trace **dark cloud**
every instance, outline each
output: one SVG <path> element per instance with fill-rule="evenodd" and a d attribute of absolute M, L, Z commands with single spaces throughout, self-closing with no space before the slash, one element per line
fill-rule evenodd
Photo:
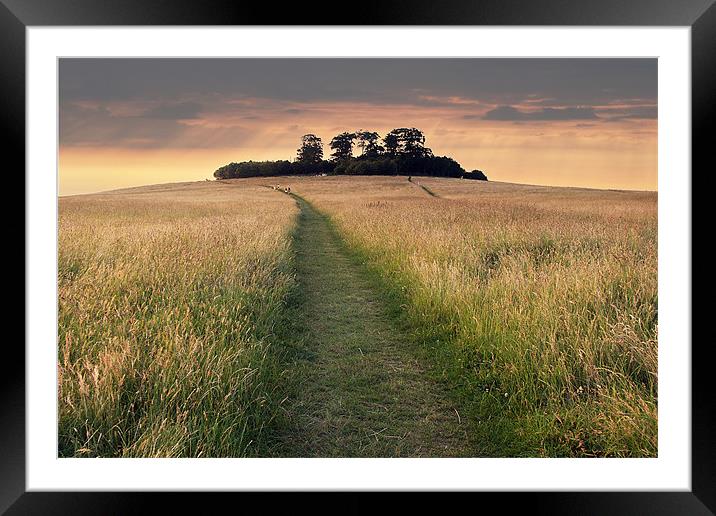
<path fill-rule="evenodd" d="M 234 145 L 252 133 L 246 128 L 237 126 L 207 131 L 203 128 L 187 126 L 179 121 L 191 114 L 189 109 L 174 106 L 160 105 L 151 115 L 147 112 L 141 115 L 115 115 L 103 106 L 90 108 L 74 104 L 63 105 L 60 111 L 60 145 L 83 147 L 111 146 L 129 148 L 202 148 Z"/>
<path fill-rule="evenodd" d="M 658 107 L 654 105 L 652 106 L 639 106 L 635 107 L 612 109 L 614 108 L 604 108 L 599 110 L 600 115 L 603 114 L 609 116 L 614 119 L 629 120 L 654 119 L 658 119 Z"/>
<path fill-rule="evenodd" d="M 331 100 L 367 101 L 372 103 L 413 102 L 422 105 L 441 103 L 440 97 L 457 97 L 512 105 L 520 99 L 543 99 L 567 105 L 594 105 L 618 99 L 644 98 L 657 99 L 657 59 L 447 59 L 443 58 L 365 59 L 293 59 L 277 58 L 255 59 L 60 59 L 59 72 L 60 96 L 63 101 L 82 100 L 113 101 L 140 99 L 163 100 L 205 95 L 242 96 L 294 101 Z"/>
<path fill-rule="evenodd" d="M 194 102 L 180 102 L 176 103 L 162 103 L 148 110 L 141 115 L 144 118 L 148 118 L 172 120 L 194 119 L 198 117 L 202 110 L 201 104 Z"/>
<path fill-rule="evenodd" d="M 114 117 L 107 113 L 103 114 L 96 113 L 88 116 L 70 116 L 65 112 L 60 121 L 60 144 L 71 146 L 106 146 L 151 148 L 152 147 L 164 147 L 179 136 L 185 128 L 173 120 L 155 119 L 147 119 L 134 116 L 130 117 Z"/>
<path fill-rule="evenodd" d="M 505 105 L 496 108 L 487 112 L 483 117 L 485 120 L 502 121 L 546 121 L 575 120 L 596 119 L 597 117 L 593 107 L 541 108 L 535 111 L 526 111 L 520 110 L 512 106 Z"/>
<path fill-rule="evenodd" d="M 527 123 L 534 121 L 656 118 L 657 59 L 450 59 L 440 58 L 366 59 L 300 58 L 174 59 L 86 59 L 64 58 L 59 63 L 60 141 L 65 145 L 127 146 L 162 147 L 176 145 L 199 146 L 237 144 L 246 128 L 232 126 L 266 118 L 282 125 L 289 124 L 300 115 L 310 114 L 319 103 L 364 103 L 369 106 L 400 105 L 416 111 L 436 106 L 450 113 L 452 120 L 488 119 Z M 201 118 L 225 119 L 217 126 L 199 127 Z M 483 115 L 484 110 L 493 106 L 501 106 Z M 518 108 L 529 104 L 538 110 Z"/>

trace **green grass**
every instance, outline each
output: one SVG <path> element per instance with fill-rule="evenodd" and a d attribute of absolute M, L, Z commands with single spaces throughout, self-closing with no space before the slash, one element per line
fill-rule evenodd
<path fill-rule="evenodd" d="M 431 197 L 438 197 L 438 195 L 432 190 L 428 187 L 417 181 L 413 181 L 412 179 L 409 179 L 409 183 L 410 182 L 417 185 L 418 186 Z"/>
<path fill-rule="evenodd" d="M 300 319 L 305 325 L 301 331 L 304 350 L 296 364 L 298 382 L 296 393 L 285 405 L 289 421 L 271 454 L 285 456 L 336 457 L 469 456 L 477 453 L 469 444 L 467 425 L 463 423 L 443 387 L 428 377 L 404 334 L 397 329 L 380 296 L 366 279 L 364 270 L 347 256 L 340 240 L 325 218 L 302 199 L 297 197 L 301 210 L 294 238 L 295 259 L 300 295 Z"/>
<path fill-rule="evenodd" d="M 356 259 L 370 270 L 374 287 L 384 292 L 386 304 L 433 369 L 451 388 L 484 453 L 495 456 L 622 457 L 648 457 L 657 455 L 657 320 L 655 196 L 639 193 L 586 191 L 433 181 L 432 188 L 446 186 L 437 200 L 418 196 L 411 184 L 401 189 L 398 178 L 377 188 L 367 183 L 306 185 L 299 191 L 326 212 Z M 474 187 L 474 198 L 465 194 Z"/>
<path fill-rule="evenodd" d="M 522 354 L 530 345 L 523 332 L 507 327 L 493 327 L 469 341 L 464 338 L 466 327 L 474 321 L 462 321 L 454 313 L 436 306 L 432 293 L 422 290 L 411 275 L 388 270 L 373 250 L 353 246 L 347 247 L 355 262 L 367 266 L 373 287 L 382 292 L 382 301 L 398 326 L 424 362 L 430 364 L 433 378 L 446 383 L 466 420 L 471 422 L 471 440 L 477 443 L 483 455 L 499 457 L 528 456 L 630 456 L 630 450 L 637 455 L 655 453 L 649 437 L 656 434 L 656 423 L 648 406 L 633 424 L 639 431 L 633 436 L 606 434 L 593 424 L 604 416 L 604 406 L 589 404 L 595 393 L 580 391 L 580 397 L 569 400 L 560 395 L 557 404 L 551 398 L 555 389 L 565 391 L 567 386 L 559 387 L 564 375 L 555 370 L 539 375 L 537 357 Z M 628 357 L 618 357 L 616 368 L 632 371 L 629 377 L 619 378 L 622 373 L 609 371 L 620 381 L 611 387 L 608 395 L 618 399 L 626 395 L 624 413 L 634 418 L 633 406 L 628 405 L 646 389 L 655 394 L 657 385 L 644 367 L 626 364 Z M 587 384 L 587 378 L 577 379 L 576 383 Z M 604 357 L 614 367 L 614 360 Z"/>

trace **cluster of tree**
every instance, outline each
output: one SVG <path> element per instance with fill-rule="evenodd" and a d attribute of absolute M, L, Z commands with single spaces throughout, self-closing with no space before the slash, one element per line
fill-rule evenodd
<path fill-rule="evenodd" d="M 393 175 L 398 174 L 422 176 L 453 177 L 462 177 L 469 179 L 487 180 L 486 175 L 477 169 L 467 173 L 453 158 L 434 156 L 432 150 L 425 146 L 425 135 L 417 128 L 400 128 L 393 130 L 381 139 L 379 133 L 370 131 L 344 132 L 331 139 L 330 146 L 332 151 L 330 160 L 324 160 L 322 139 L 314 134 L 303 135 L 295 162 L 277 161 L 231 163 L 221 167 L 214 172 L 214 176 L 219 179 L 288 175 L 332 174 L 349 175 Z M 353 156 L 354 146 L 360 148 L 360 156 Z"/>
<path fill-rule="evenodd" d="M 339 162 L 353 158 L 353 146 L 355 145 L 361 149 L 360 158 L 367 159 L 387 158 L 391 159 L 414 158 L 429 158 L 433 156 L 432 150 L 425 146 L 425 137 L 421 130 L 414 128 L 400 128 L 390 131 L 382 140 L 382 146 L 380 142 L 380 135 L 376 132 L 360 130 L 354 133 L 344 132 L 334 137 L 330 143 L 330 147 L 333 151 L 330 157 Z"/>
<path fill-rule="evenodd" d="M 297 161 L 292 162 L 284 160 L 266 161 L 259 162 L 255 161 L 235 162 L 230 163 L 219 168 L 213 174 L 216 179 L 224 179 L 294 175 L 313 175 L 325 173 L 331 173 L 334 167 L 332 163 L 324 161 L 313 163 L 305 163 Z"/>
<path fill-rule="evenodd" d="M 391 158 L 382 156 L 375 158 L 354 158 L 336 163 L 333 173 L 348 175 L 401 175 L 429 176 L 444 177 L 462 177 L 468 174 L 456 161 L 448 157 L 413 157 Z"/>

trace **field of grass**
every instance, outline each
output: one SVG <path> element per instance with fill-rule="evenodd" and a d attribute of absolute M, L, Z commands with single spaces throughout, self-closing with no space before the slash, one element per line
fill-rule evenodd
<path fill-rule="evenodd" d="M 657 444 L 657 193 L 539 187 L 433 178 L 379 177 L 263 178 L 169 185 L 59 199 L 59 456 L 190 456 L 313 455 L 350 456 L 394 453 L 404 456 L 447 455 L 540 456 L 656 456 Z M 283 353 L 299 331 L 288 318 L 305 326 L 306 349 L 294 356 Z M 455 449 L 426 446 L 420 436 L 439 435 L 439 428 L 450 427 L 450 434 L 438 440 Z M 306 202 L 263 187 L 275 183 L 287 185 Z"/>
<path fill-rule="evenodd" d="M 367 178 L 325 178 L 292 182 L 292 189 L 330 215 L 349 245 L 376 275 L 380 285 L 388 290 L 405 326 L 437 365 L 438 373 L 456 389 L 475 424 L 475 433 L 493 455 L 582 456 L 654 456 L 657 452 L 657 194 L 540 187 L 443 179 Z"/>
<path fill-rule="evenodd" d="M 290 234 L 298 210 L 292 200 L 259 187 L 235 188 L 215 183 L 191 183 L 125 190 L 109 194 L 60 198 L 59 207 L 58 303 L 59 307 L 58 356 L 59 456 L 148 457 L 227 457 L 263 454 L 265 430 L 277 414 L 283 395 L 280 388 L 282 369 L 273 345 L 285 315 L 283 305 L 295 282 L 290 250 Z"/>

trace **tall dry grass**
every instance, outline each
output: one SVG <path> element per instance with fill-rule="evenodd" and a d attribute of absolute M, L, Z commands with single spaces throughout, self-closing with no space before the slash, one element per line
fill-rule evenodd
<path fill-rule="evenodd" d="M 261 454 L 267 428 L 280 409 L 282 370 L 273 345 L 284 316 L 284 303 L 295 282 L 290 253 L 290 233 L 297 211 L 292 199 L 252 186 L 193 183 L 128 190 L 109 194 L 59 199 L 58 315 L 59 456 L 146 457 L 229 457 Z"/>
<path fill-rule="evenodd" d="M 396 307 L 446 379 L 454 385 L 469 410 L 479 438 L 488 451 L 496 455 L 582 456 L 654 456 L 657 452 L 657 194 L 535 187 L 432 178 L 415 178 L 440 197 L 436 199 L 402 177 L 293 179 L 291 188 L 329 214 L 350 245 L 388 287 Z"/>

